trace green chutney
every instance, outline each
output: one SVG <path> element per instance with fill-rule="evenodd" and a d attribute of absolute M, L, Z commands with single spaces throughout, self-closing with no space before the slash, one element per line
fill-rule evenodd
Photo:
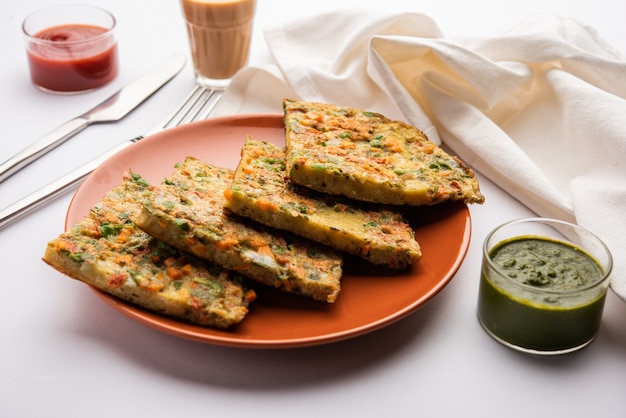
<path fill-rule="evenodd" d="M 484 259 L 479 291 L 478 315 L 482 324 L 494 337 L 514 346 L 530 351 L 547 352 L 561 352 L 586 345 L 595 337 L 600 324 L 606 293 L 606 287 L 596 286 L 604 277 L 603 271 L 597 261 L 581 249 L 564 242 L 542 237 L 530 236 L 520 236 L 500 242 L 489 251 L 490 264 Z"/>

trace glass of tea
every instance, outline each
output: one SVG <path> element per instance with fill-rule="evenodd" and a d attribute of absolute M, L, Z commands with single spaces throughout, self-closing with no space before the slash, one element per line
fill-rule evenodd
<path fill-rule="evenodd" d="M 182 11 L 185 19 L 196 79 L 197 83 L 213 89 L 223 89 L 227 87 L 232 77 L 247 64 L 249 54 L 256 0 L 181 0 Z"/>
<path fill-rule="evenodd" d="M 34 85 L 44 91 L 66 94 L 88 91 L 102 86 L 113 80 L 118 72 L 118 62 L 117 41 L 114 33 L 116 21 L 113 15 L 100 8 L 87 5 L 62 5 L 49 7 L 35 12 L 26 17 L 22 27 L 26 42 L 26 49 L 31 79 Z"/>

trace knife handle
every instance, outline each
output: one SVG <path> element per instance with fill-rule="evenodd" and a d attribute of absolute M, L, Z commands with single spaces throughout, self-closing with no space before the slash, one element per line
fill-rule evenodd
<path fill-rule="evenodd" d="M 0 182 L 1 182 L 46 153 L 69 139 L 71 137 L 84 129 L 89 125 L 89 120 L 83 117 L 77 117 L 56 128 L 7 160 L 0 165 Z"/>
<path fill-rule="evenodd" d="M 34 210 L 55 198 L 79 183 L 89 174 L 110 157 L 135 142 L 138 139 L 133 139 L 122 143 L 110 149 L 92 160 L 34 192 L 28 195 L 4 209 L 0 210 L 0 230 Z"/>

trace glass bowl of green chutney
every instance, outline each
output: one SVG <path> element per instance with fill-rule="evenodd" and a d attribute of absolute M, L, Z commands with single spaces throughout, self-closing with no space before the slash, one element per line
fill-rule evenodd
<path fill-rule="evenodd" d="M 541 218 L 527 218 L 508 222 L 497 227 L 488 234 L 484 241 L 482 267 L 478 297 L 478 318 L 485 331 L 496 340 L 511 348 L 528 353 L 549 355 L 569 353 L 581 349 L 593 341 L 599 330 L 612 266 L 612 255 L 603 241 L 590 231 L 571 223 L 555 219 Z"/>

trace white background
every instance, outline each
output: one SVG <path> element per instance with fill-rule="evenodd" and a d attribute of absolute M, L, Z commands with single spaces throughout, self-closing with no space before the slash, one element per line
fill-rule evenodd
<path fill-rule="evenodd" d="M 71 194 L 67 194 L 0 232 L 0 335 L 0 417 L 129 417 L 227 417 L 408 416 L 561 417 L 626 417 L 626 304 L 610 293 L 600 333 L 591 347 L 571 355 L 545 358 L 519 354 L 496 343 L 482 331 L 475 314 L 481 243 L 488 231 L 501 222 L 533 214 L 479 174 L 482 190 L 488 198 L 484 206 L 472 206 L 473 236 L 467 257 L 455 278 L 437 297 L 411 316 L 377 332 L 336 344 L 292 350 L 255 350 L 220 347 L 180 339 L 142 326 L 108 307 L 84 285 L 61 276 L 40 261 L 46 242 L 61 232 Z M 0 7 L 0 36 L 3 56 L 0 73 L 1 162 L 59 124 L 85 111 L 177 51 L 189 54 L 179 5 L 177 0 L 91 0 L 117 16 L 121 71 L 114 83 L 91 93 L 66 98 L 39 92 L 30 85 L 20 26 L 25 15 L 53 1 L 5 0 Z M 480 0 L 386 1 L 366 5 L 381 11 L 413 11 L 431 16 L 447 37 L 498 35 L 532 14 L 548 12 L 573 17 L 595 28 L 601 36 L 626 56 L 626 29 L 623 25 L 623 5 L 616 0 L 580 1 L 541 0 L 512 2 Z M 186 95 L 194 83 L 189 62 L 181 74 L 120 123 L 91 126 L 67 143 L 0 185 L 0 208 L 7 205 L 121 141 L 143 133 L 157 123 Z M 361 1 L 315 1 L 259 0 L 251 65 L 272 62 L 263 39 L 263 28 L 295 17 L 310 16 L 336 8 L 363 7 Z"/>

